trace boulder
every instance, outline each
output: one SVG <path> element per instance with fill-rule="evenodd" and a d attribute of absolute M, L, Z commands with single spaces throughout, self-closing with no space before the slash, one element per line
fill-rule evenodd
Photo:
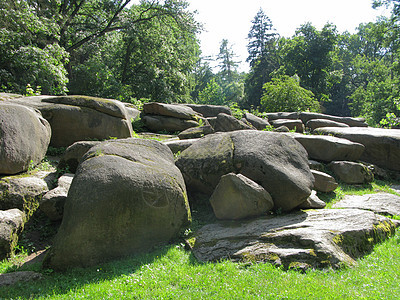
<path fill-rule="evenodd" d="M 187 129 L 178 134 L 178 138 L 182 140 L 183 139 L 191 139 L 203 137 L 205 135 L 214 133 L 214 129 L 210 125 L 206 125 L 204 126 L 196 127 Z"/>
<path fill-rule="evenodd" d="M 395 225 L 390 219 L 365 210 L 353 209 L 323 209 L 304 211 L 277 216 L 268 216 L 245 222 L 238 222 L 232 225 L 232 221 L 220 221 L 216 223 L 206 225 L 198 230 L 188 242 L 193 248 L 193 254 L 199 260 L 205 262 L 229 259 L 233 261 L 253 262 L 268 262 L 287 268 L 339 268 L 343 266 L 354 266 L 357 259 L 373 250 L 374 245 L 390 237 L 395 231 Z"/>
<path fill-rule="evenodd" d="M 365 146 L 365 150 L 361 156 L 360 160 L 377 165 L 381 167 L 396 171 L 400 171 L 400 130 L 394 129 L 364 128 L 319 128 L 315 131 L 320 134 L 328 134 L 347 139 L 354 142 L 362 144 Z"/>
<path fill-rule="evenodd" d="M 299 117 L 305 125 L 309 120 L 316 119 L 324 119 L 346 124 L 350 126 L 351 127 L 365 127 L 369 126 L 365 123 L 365 118 L 363 118 L 341 117 L 323 114 L 318 113 L 304 112 L 299 113 Z"/>
<path fill-rule="evenodd" d="M 84 96 L 73 96 L 42 96 L 19 98 L 13 101 L 27 106 L 34 107 L 40 110 L 43 116 L 50 124 L 52 133 L 50 145 L 54 147 L 67 147 L 77 141 L 92 140 L 103 140 L 111 137 L 118 138 L 132 137 L 132 126 L 131 121 L 123 104 L 116 100 L 107 99 Z"/>
<path fill-rule="evenodd" d="M 258 130 L 262 130 L 266 128 L 267 126 L 271 126 L 268 120 L 261 118 L 250 113 L 245 113 L 244 116 L 245 119 L 250 123 Z"/>
<path fill-rule="evenodd" d="M 317 128 L 324 127 L 350 127 L 350 126 L 344 123 L 342 123 L 326 119 L 311 119 L 306 123 L 306 127 L 308 128 L 312 131 Z"/>
<path fill-rule="evenodd" d="M 100 143 L 100 141 L 80 141 L 74 143 L 66 149 L 59 162 L 58 167 L 60 169 L 64 169 L 71 173 L 75 173 L 81 158 L 82 158 L 85 153 L 91 148 L 96 145 Z"/>
<path fill-rule="evenodd" d="M 196 120 L 200 116 L 193 109 L 187 106 L 181 105 L 168 104 L 162 103 L 153 102 L 149 103 L 144 103 L 143 108 L 143 113 L 152 115 L 156 115 L 176 118 L 181 119 L 192 120 Z"/>
<path fill-rule="evenodd" d="M 345 195 L 343 199 L 334 204 L 332 207 L 337 208 L 347 208 L 345 209 L 353 208 L 362 209 L 374 212 L 378 214 L 389 216 L 400 216 L 400 196 L 392 194 L 386 193 L 375 193 L 377 194 L 357 195 Z"/>
<path fill-rule="evenodd" d="M 18 238 L 18 234 L 22 230 L 24 223 L 24 218 L 25 216 L 23 212 L 18 209 L 11 209 L 9 210 L 0 210 L 0 260 L 2 260 L 10 255 L 14 249 L 17 243 Z"/>
<path fill-rule="evenodd" d="M 279 119 L 271 121 L 271 124 L 276 128 L 278 128 L 282 126 L 286 126 L 290 130 L 294 130 L 299 133 L 303 133 L 304 131 L 304 124 L 300 121 L 302 120 L 282 119 Z"/>
<path fill-rule="evenodd" d="M 188 188 L 211 195 L 222 176 L 232 172 L 237 174 L 239 173 L 259 184 L 272 195 L 275 209 L 290 210 L 296 207 L 307 199 L 311 192 L 314 180 L 308 165 L 307 154 L 303 147 L 291 137 L 272 132 L 251 130 L 239 131 L 209 135 L 201 139 L 182 152 L 176 163 L 183 174 Z"/>
<path fill-rule="evenodd" d="M 215 128 L 217 120 L 217 117 L 207 117 L 206 119 L 209 124 L 214 128 Z"/>
<path fill-rule="evenodd" d="M 16 174 L 28 170 L 29 166 L 38 164 L 44 158 L 50 141 L 51 133 L 51 129 L 49 123 L 43 118 L 39 112 L 24 106 L 13 104 L 0 102 L 0 174 Z"/>
<path fill-rule="evenodd" d="M 252 129 L 252 127 L 241 121 L 230 115 L 225 114 L 223 113 L 219 113 L 217 117 L 215 124 L 214 129 L 217 132 L 226 132 L 240 130 Z"/>
<path fill-rule="evenodd" d="M 214 213 L 218 219 L 232 220 L 236 220 L 251 217 L 261 216 L 273 208 L 274 204 L 270 195 L 263 187 L 251 180 L 240 174 L 229 173 L 229 174 L 222 176 L 210 200 Z"/>
<path fill-rule="evenodd" d="M 125 105 L 125 109 L 127 114 L 128 121 L 129 119 L 131 122 L 138 119 L 140 115 L 141 112 L 138 110 L 136 106 L 130 103 L 122 103 Z"/>
<path fill-rule="evenodd" d="M 75 266 L 83 267 L 149 250 L 156 246 L 164 244 L 178 235 L 183 228 L 189 224 L 190 214 L 185 185 L 181 174 L 174 164 L 174 158 L 168 147 L 157 141 L 136 139 L 132 139 L 106 141 L 92 148 L 85 154 L 72 182 L 64 208 L 64 214 L 62 222 L 49 254 L 45 256 L 44 265 L 53 269 L 60 270 Z"/>
<path fill-rule="evenodd" d="M 142 118 L 147 128 L 154 132 L 164 131 L 173 132 L 179 131 L 183 131 L 189 128 L 197 127 L 201 124 L 194 120 L 180 119 L 172 117 L 159 116 L 155 115 L 146 115 Z"/>
<path fill-rule="evenodd" d="M 51 190 L 44 195 L 39 201 L 39 208 L 50 220 L 55 221 L 61 220 L 63 215 L 64 206 L 68 193 L 71 184 L 74 176 L 74 174 L 70 174 L 66 173 L 59 178 L 57 187 Z"/>
<path fill-rule="evenodd" d="M 280 126 L 278 127 L 273 130 L 274 132 L 289 133 L 290 131 L 288 127 L 286 126 Z"/>
<path fill-rule="evenodd" d="M 310 159 L 312 159 L 325 162 L 329 162 L 337 160 L 347 160 L 354 161 L 360 159 L 364 150 L 364 146 L 359 143 L 352 142 L 346 139 L 329 136 L 315 135 L 309 135 L 293 134 L 292 136 L 306 149 Z"/>
<path fill-rule="evenodd" d="M 315 180 L 314 185 L 315 190 L 322 192 L 329 193 L 327 192 L 332 192 L 339 186 L 333 177 L 323 172 L 316 170 L 311 170 Z"/>
<path fill-rule="evenodd" d="M 297 208 L 302 209 L 322 209 L 326 207 L 326 203 L 324 201 L 320 200 L 318 196 L 317 197 L 317 192 L 313 190 L 311 194 L 306 201 L 300 204 Z"/>
<path fill-rule="evenodd" d="M 186 139 L 184 140 L 170 140 L 163 142 L 163 143 L 169 147 L 171 151 L 175 154 L 183 151 L 189 147 L 194 143 L 200 139 Z"/>
<path fill-rule="evenodd" d="M 328 166 L 341 181 L 348 184 L 360 184 L 369 183 L 374 180 L 374 176 L 372 172 L 368 168 L 368 167 L 361 163 L 352 162 L 344 161 L 333 161 Z"/>
<path fill-rule="evenodd" d="M 229 107 L 225 106 L 215 105 L 210 105 L 190 104 L 183 104 L 186 106 L 192 108 L 195 112 L 199 113 L 206 118 L 211 117 L 216 117 L 219 113 L 223 113 L 228 115 L 232 115 L 232 113 Z"/>
<path fill-rule="evenodd" d="M 24 211 L 28 214 L 32 213 L 37 208 L 39 201 L 45 193 L 54 188 L 54 183 L 57 177 L 55 170 L 51 171 L 39 171 L 17 176 L 9 176 L 0 178 L 0 210 L 6 210 L 16 208 Z"/>
<path fill-rule="evenodd" d="M 26 283 L 35 280 L 39 280 L 43 278 L 43 274 L 31 271 L 17 271 L 19 272 L 14 272 L 10 273 L 0 274 L 0 287 L 13 285 L 17 283 Z"/>
<path fill-rule="evenodd" d="M 322 163 L 314 160 L 309 160 L 309 166 L 311 170 L 323 171 L 323 170 L 325 167 Z"/>
<path fill-rule="evenodd" d="M 294 120 L 299 119 L 299 113 L 295 112 L 276 112 L 274 113 L 265 113 L 264 115 L 268 118 L 269 122 L 279 119 L 290 119 Z"/>

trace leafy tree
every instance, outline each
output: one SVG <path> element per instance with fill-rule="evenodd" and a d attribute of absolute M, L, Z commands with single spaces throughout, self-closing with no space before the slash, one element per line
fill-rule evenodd
<path fill-rule="evenodd" d="M 213 77 L 205 88 L 199 92 L 199 99 L 200 103 L 206 104 L 221 105 L 225 104 L 225 100 L 226 98 L 224 92 L 222 88 L 216 81 Z"/>
<path fill-rule="evenodd" d="M 2 1 L 0 4 L 0 89 L 13 92 L 24 93 L 26 87 L 29 83 L 33 86 L 40 86 L 44 93 L 61 94 L 67 91 L 66 85 L 68 81 L 66 70 L 64 65 L 68 60 L 68 53 L 56 41 L 59 36 L 59 28 L 48 16 L 37 15 L 34 8 L 26 1 Z"/>
<path fill-rule="evenodd" d="M 311 90 L 319 101 L 329 101 L 330 79 L 330 74 L 332 63 L 332 55 L 337 38 L 336 26 L 330 24 L 326 24 L 321 31 L 317 31 L 310 23 L 306 23 L 297 30 L 296 36 L 288 40 L 284 46 L 283 53 L 284 64 L 289 76 L 296 74 L 300 77 L 301 85 L 305 88 Z"/>
<path fill-rule="evenodd" d="M 305 111 L 311 111 L 315 112 L 319 110 L 319 104 L 312 92 L 301 87 L 297 76 L 290 77 L 286 75 L 276 77 L 271 79 L 273 80 L 264 84 L 264 93 L 261 99 L 261 106 L 264 111 L 269 112 L 282 112 Z"/>

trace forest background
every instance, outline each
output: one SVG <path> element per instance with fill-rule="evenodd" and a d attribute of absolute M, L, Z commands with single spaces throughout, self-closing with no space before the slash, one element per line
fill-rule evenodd
<path fill-rule="evenodd" d="M 235 109 L 248 110 L 261 116 L 263 112 L 286 111 L 317 111 L 340 116 L 363 116 L 370 125 L 389 127 L 399 125 L 400 105 L 400 0 L 379 0 L 372 2 L 374 7 L 386 6 L 391 12 L 391 17 L 381 17 L 374 22 L 360 24 L 354 34 L 339 32 L 334 24 L 328 23 L 319 31 L 310 23 L 301 24 L 292 38 L 281 37 L 264 11 L 260 9 L 252 21 L 248 36 L 248 52 L 249 72 L 238 72 L 238 62 L 228 39 L 223 39 L 219 45 L 219 53 L 217 57 L 218 69 L 210 67 L 210 57 L 202 57 L 198 37 L 203 27 L 197 22 L 195 13 L 189 10 L 188 1 L 174 0 L 143 0 L 137 5 L 128 0 L 8 0 L 0 2 L 0 92 L 27 94 L 77 94 L 111 98 L 135 104 L 151 101 L 171 103 L 192 103 L 228 105 Z"/>

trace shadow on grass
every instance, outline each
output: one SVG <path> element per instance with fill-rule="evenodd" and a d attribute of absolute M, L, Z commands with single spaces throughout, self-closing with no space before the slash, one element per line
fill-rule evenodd
<path fill-rule="evenodd" d="M 10 286 L 6 286 L 0 287 L 0 299 L 14 299 L 23 298 L 21 299 L 55 296 L 61 296 L 74 290 L 79 289 L 86 285 L 94 284 L 112 280 L 124 275 L 128 276 L 137 272 L 145 265 L 151 264 L 158 260 L 167 254 L 170 249 L 178 246 L 172 244 L 154 249 L 151 253 L 141 254 L 86 268 L 75 268 L 62 272 L 55 272 L 50 269 L 41 269 L 41 264 L 40 262 L 26 266 L 22 266 L 14 271 L 40 271 L 43 275 L 43 279 L 27 283 L 23 282 Z"/>

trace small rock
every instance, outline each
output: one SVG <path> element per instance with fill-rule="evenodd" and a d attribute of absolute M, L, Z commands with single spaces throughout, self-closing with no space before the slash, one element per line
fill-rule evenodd
<path fill-rule="evenodd" d="M 315 179 L 314 186 L 314 188 L 318 191 L 322 192 L 326 192 L 326 193 L 334 191 L 338 186 L 338 185 L 334 178 L 331 176 L 325 173 L 315 170 L 311 170 L 312 173 Z"/>
<path fill-rule="evenodd" d="M 345 183 L 350 184 L 360 184 L 369 183 L 374 180 L 374 176 L 372 172 L 364 165 L 360 163 L 344 161 L 334 161 L 327 166 L 339 177 L 339 179 Z"/>
<path fill-rule="evenodd" d="M 270 195 L 263 187 L 246 177 L 240 174 L 231 173 L 221 177 L 220 181 L 210 199 L 210 202 L 213 208 L 215 214 L 218 219 L 235 220 L 250 217 L 260 216 L 273 208 L 274 204 Z"/>
<path fill-rule="evenodd" d="M 40 201 L 40 208 L 49 219 L 53 221 L 61 220 L 63 215 L 64 206 L 68 193 L 71 184 L 74 176 L 74 174 L 67 174 L 62 175 L 58 180 L 58 186 L 54 189 L 53 189 L 46 193 Z"/>
<path fill-rule="evenodd" d="M 309 198 L 304 202 L 297 207 L 300 209 L 322 209 L 326 207 L 326 203 L 324 201 L 320 200 L 318 196 L 316 191 L 312 191 L 312 192 Z"/>
<path fill-rule="evenodd" d="M 13 251 L 12 246 L 14 243 L 15 245 L 18 238 L 17 235 L 22 228 L 24 223 L 24 213 L 18 209 L 9 209 L 11 210 L 1 211 L 0 209 L 0 260 L 1 260 L 8 256 Z"/>

